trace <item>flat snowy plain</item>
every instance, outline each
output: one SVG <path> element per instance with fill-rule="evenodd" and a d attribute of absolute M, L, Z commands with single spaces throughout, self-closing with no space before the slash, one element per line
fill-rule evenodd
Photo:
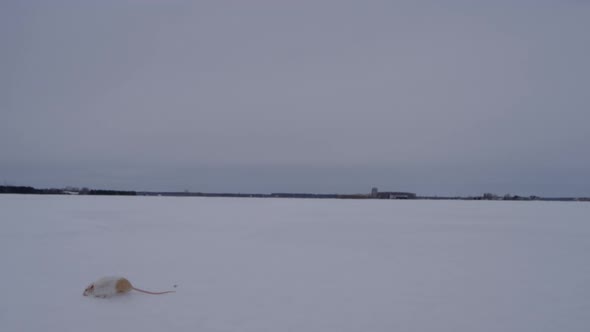
<path fill-rule="evenodd" d="M 549 202 L 409 201 L 124 197 L 0 195 L 0 331 L 240 331 L 319 331 L 390 331 L 535 331 L 590 331 L 590 204 Z M 107 299 L 82 297 L 85 286 L 99 277 L 112 274 L 126 276 L 137 287 L 155 291 L 175 289 L 177 293 L 155 296 L 136 292 Z"/>

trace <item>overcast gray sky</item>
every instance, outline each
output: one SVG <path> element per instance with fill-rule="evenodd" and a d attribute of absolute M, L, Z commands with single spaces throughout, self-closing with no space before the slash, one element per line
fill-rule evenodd
<path fill-rule="evenodd" d="M 96 188 L 230 192 L 295 192 L 346 193 L 369 192 L 372 185 L 384 190 L 414 191 L 420 194 L 480 194 L 485 192 L 547 195 L 590 195 L 590 2 L 581 0 L 479 1 L 115 1 L 1 1 L 0 8 L 0 179 L 1 183 L 42 187 L 85 186 Z"/>

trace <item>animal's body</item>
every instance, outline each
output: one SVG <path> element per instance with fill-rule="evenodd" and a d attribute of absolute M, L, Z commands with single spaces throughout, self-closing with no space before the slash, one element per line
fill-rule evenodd
<path fill-rule="evenodd" d="M 131 283 L 125 278 L 121 277 L 112 276 L 110 277 L 104 277 L 99 279 L 93 283 L 88 286 L 85 290 L 83 294 L 85 296 L 89 296 L 102 297 L 104 298 L 113 296 L 118 294 L 122 294 L 130 292 L 132 290 L 154 295 L 158 295 L 168 293 L 172 293 L 175 291 L 153 292 L 140 289 L 133 287 Z"/>

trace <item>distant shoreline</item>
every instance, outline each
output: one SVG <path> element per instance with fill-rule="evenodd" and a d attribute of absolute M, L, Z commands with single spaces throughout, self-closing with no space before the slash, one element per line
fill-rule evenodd
<path fill-rule="evenodd" d="M 232 197 L 237 198 L 293 198 L 316 199 L 362 199 L 385 200 L 460 200 L 479 201 L 483 200 L 488 201 L 577 201 L 590 202 L 590 197 L 551 197 L 529 196 L 507 195 L 501 196 L 490 194 L 484 194 L 480 196 L 421 196 L 409 193 L 377 193 L 389 195 L 365 194 L 325 194 L 303 193 L 281 193 L 261 194 L 239 193 L 225 193 L 181 192 L 135 191 L 110 190 L 82 188 L 68 188 L 60 189 L 52 188 L 40 189 L 28 186 L 0 186 L 0 194 L 26 194 L 49 195 L 79 195 L 102 196 L 153 196 L 176 197 L 215 197 L 228 198 Z"/>

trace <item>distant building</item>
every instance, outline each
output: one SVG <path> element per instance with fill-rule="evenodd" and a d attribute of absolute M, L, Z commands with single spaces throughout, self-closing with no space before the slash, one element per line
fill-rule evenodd
<path fill-rule="evenodd" d="M 371 191 L 371 193 L 370 197 L 375 198 L 377 197 L 378 193 L 378 189 L 377 187 L 373 187 Z"/>

